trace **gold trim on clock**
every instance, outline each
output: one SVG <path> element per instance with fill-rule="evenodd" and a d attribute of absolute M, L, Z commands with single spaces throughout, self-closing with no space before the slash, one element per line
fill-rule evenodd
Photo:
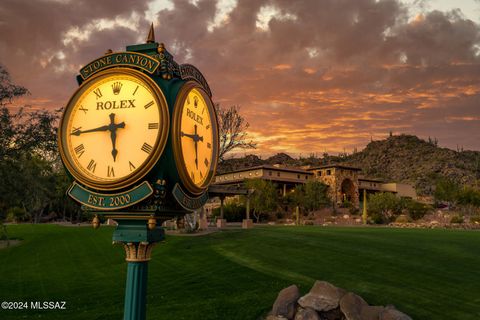
<path fill-rule="evenodd" d="M 66 168 L 77 182 L 83 185 L 96 190 L 118 190 L 132 185 L 144 177 L 158 161 L 163 152 L 167 141 L 169 129 L 169 115 L 168 106 L 164 94 L 155 82 L 142 72 L 129 68 L 118 67 L 105 70 L 98 73 L 87 79 L 77 90 L 69 100 L 61 119 L 58 131 L 58 140 L 60 155 Z M 125 139 L 137 139 L 138 144 L 142 143 L 143 136 L 137 132 L 128 133 L 127 129 L 136 124 L 138 118 L 128 116 L 135 114 L 122 110 L 114 111 L 118 114 L 116 119 L 113 110 L 103 110 L 99 112 L 99 105 L 79 106 L 84 101 L 90 101 L 95 98 L 84 98 L 94 93 L 101 85 L 108 85 L 109 94 L 112 98 L 119 97 L 116 106 L 114 101 L 106 101 L 104 106 L 114 109 L 126 109 L 130 107 L 137 112 L 145 112 L 151 106 L 158 109 L 149 109 L 155 117 L 154 123 L 146 123 L 149 129 L 156 129 L 148 131 L 151 141 L 139 150 L 138 146 L 124 145 L 120 150 L 116 150 L 121 142 L 122 136 L 113 138 L 115 129 L 104 129 L 109 126 L 118 126 L 119 132 L 123 132 Z M 85 146 L 73 144 L 74 135 L 78 137 L 80 133 L 90 139 L 90 144 L 97 149 L 101 147 L 108 148 L 109 160 L 112 155 L 114 161 L 118 160 L 117 154 L 122 154 L 124 162 L 129 169 L 118 175 L 118 180 L 108 166 L 108 178 L 92 174 L 86 168 L 89 158 L 81 158 L 75 153 Z M 90 117 L 85 126 L 80 132 L 75 132 L 74 120 L 84 114 L 80 111 L 86 108 L 97 112 Z M 126 88 L 122 89 L 122 80 L 125 87 L 136 85 L 141 88 L 136 96 L 126 96 Z M 138 162 L 125 162 L 125 156 L 143 152 L 145 152 Z M 136 101 L 151 101 L 145 105 L 132 105 Z M 92 125 L 98 118 L 102 119 L 102 126 Z M 144 120 L 147 119 L 144 114 L 136 115 Z M 106 132 L 98 133 L 93 131 L 107 131 L 110 130 L 110 135 Z M 135 94 L 134 90 L 130 94 Z M 110 125 L 108 120 L 110 115 Z"/>
<path fill-rule="evenodd" d="M 191 193 L 195 195 L 199 195 L 207 189 L 211 182 L 216 172 L 219 146 L 219 141 L 218 122 L 215 109 L 212 101 L 203 88 L 197 83 L 193 81 L 188 81 L 183 86 L 178 93 L 174 108 L 172 119 L 172 127 L 171 132 L 173 151 L 176 166 L 183 186 Z M 197 134 L 197 127 L 194 132 L 191 127 L 182 129 L 182 121 L 185 118 L 184 111 L 190 112 L 189 117 L 194 119 L 192 123 L 201 130 L 202 121 L 198 119 L 202 116 L 205 121 L 205 127 L 203 132 L 207 133 L 211 133 L 211 141 L 206 137 L 201 136 Z M 195 166 L 193 166 L 192 156 L 183 152 L 187 149 L 182 148 L 182 138 L 195 144 L 198 152 L 195 162 Z M 200 101 L 201 109 L 199 108 L 196 114 L 187 109 L 188 98 L 193 94 L 204 101 Z M 189 154 L 194 152 L 194 147 L 190 147 Z M 208 148 L 202 153 L 202 149 L 208 146 Z M 198 155 L 205 156 L 200 159 Z M 201 178 L 198 182 L 194 180 Z M 203 173 L 202 169 L 207 171 Z"/>

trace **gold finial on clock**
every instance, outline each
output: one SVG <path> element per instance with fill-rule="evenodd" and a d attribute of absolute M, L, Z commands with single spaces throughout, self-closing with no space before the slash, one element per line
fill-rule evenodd
<path fill-rule="evenodd" d="M 154 32 L 153 21 L 152 23 L 146 40 L 147 43 L 155 43 L 155 37 Z"/>

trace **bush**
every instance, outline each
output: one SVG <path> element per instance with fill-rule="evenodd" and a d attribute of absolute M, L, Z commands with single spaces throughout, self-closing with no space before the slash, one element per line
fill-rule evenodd
<path fill-rule="evenodd" d="M 464 218 L 463 217 L 459 215 L 456 215 L 452 217 L 450 221 L 450 223 L 458 223 L 460 224 L 464 222 Z"/>
<path fill-rule="evenodd" d="M 413 220 L 417 220 L 422 218 L 427 214 L 430 209 L 430 207 L 429 206 L 413 200 L 409 199 L 405 199 L 404 201 L 403 199 L 403 208 L 407 211 L 409 215 Z"/>
<path fill-rule="evenodd" d="M 374 223 L 381 223 L 388 222 L 394 220 L 396 216 L 402 212 L 402 204 L 400 199 L 391 193 L 378 193 L 370 196 L 368 202 L 368 212 L 371 219 Z"/>
<path fill-rule="evenodd" d="M 230 203 L 228 203 L 224 205 L 224 217 L 227 221 L 232 222 L 242 222 L 244 218 L 245 220 L 246 214 L 246 210 L 245 206 L 234 202 Z M 220 216 L 220 208 L 215 208 L 213 211 L 213 216 L 218 217 Z"/>
<path fill-rule="evenodd" d="M 12 222 L 17 222 L 24 221 L 29 219 L 29 216 L 23 208 L 17 207 L 12 207 L 8 209 L 6 215 L 6 220 Z"/>

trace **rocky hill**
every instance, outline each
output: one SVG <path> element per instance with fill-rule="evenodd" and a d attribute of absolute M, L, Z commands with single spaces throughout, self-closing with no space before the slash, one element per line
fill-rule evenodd
<path fill-rule="evenodd" d="M 279 154 L 263 160 L 255 155 L 250 155 L 243 158 L 228 159 L 219 166 L 219 173 L 257 165 L 268 164 L 279 164 L 292 167 L 311 166 L 324 164 L 341 163 L 358 167 L 363 170 L 362 174 L 368 176 L 396 182 L 406 182 L 415 185 L 419 194 L 431 194 L 436 180 L 441 177 L 445 177 L 463 185 L 475 185 L 480 179 L 480 151 L 459 151 L 438 147 L 435 141 L 426 141 L 412 135 L 396 135 L 383 140 L 370 142 L 362 151 L 349 155 L 333 156 L 325 155 L 320 158 L 314 157 L 295 159 L 284 153 Z"/>

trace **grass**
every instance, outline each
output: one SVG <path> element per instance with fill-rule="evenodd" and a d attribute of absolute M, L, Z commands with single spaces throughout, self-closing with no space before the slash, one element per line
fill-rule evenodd
<path fill-rule="evenodd" d="M 257 319 L 270 309 L 279 290 L 296 283 L 305 294 L 317 279 L 325 280 L 362 296 L 371 304 L 380 305 L 392 304 L 415 319 L 480 319 L 480 232 L 470 231 L 368 228 L 273 227 L 256 228 L 251 230 L 230 230 L 197 237 L 168 236 L 166 242 L 156 247 L 149 268 L 148 300 L 147 319 Z M 98 230 L 50 225 L 13 225 L 8 227 L 10 237 L 23 238 L 22 245 L 0 250 L 0 301 L 66 301 L 66 310 L 0 310 L 0 319 L 122 319 L 124 284 L 126 272 L 123 248 L 111 246 L 112 228 L 103 227 Z"/>

